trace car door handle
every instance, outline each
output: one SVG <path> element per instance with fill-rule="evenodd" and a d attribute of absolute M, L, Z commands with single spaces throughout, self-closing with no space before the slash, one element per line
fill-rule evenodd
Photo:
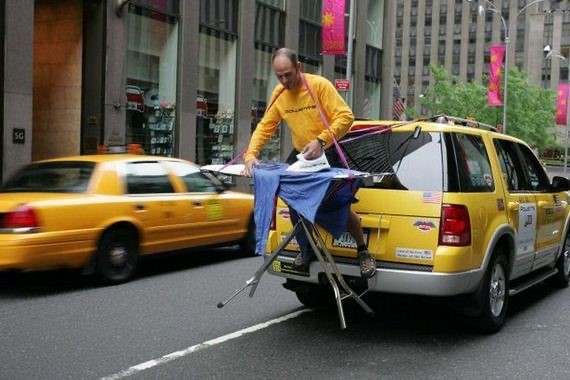
<path fill-rule="evenodd" d="M 198 201 L 192 201 L 192 203 L 193 205 L 198 207 L 202 206 L 202 202 Z"/>
<path fill-rule="evenodd" d="M 511 211 L 515 211 L 519 210 L 519 202 L 508 202 L 508 209 Z"/>
<path fill-rule="evenodd" d="M 136 204 L 135 206 L 135 210 L 138 211 L 144 211 L 146 210 L 146 206 L 143 204 Z"/>

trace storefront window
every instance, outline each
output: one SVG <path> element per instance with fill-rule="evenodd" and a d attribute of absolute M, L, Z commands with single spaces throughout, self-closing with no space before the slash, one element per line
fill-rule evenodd
<path fill-rule="evenodd" d="M 382 32 L 383 24 L 382 20 L 384 19 L 383 9 L 384 7 L 384 0 L 369 0 L 368 4 L 367 19 L 367 44 L 382 50 L 382 46 L 383 30 Z"/>
<path fill-rule="evenodd" d="M 262 118 L 271 99 L 270 99 L 273 91 L 278 82 L 277 78 L 273 72 L 271 59 L 272 57 L 272 52 L 255 49 L 253 84 L 252 115 L 252 133 Z M 260 159 L 270 161 L 279 161 L 281 144 L 281 126 L 272 137 L 260 153 Z"/>
<path fill-rule="evenodd" d="M 178 0 L 150 0 L 133 4 L 129 7 L 128 22 L 127 84 L 126 93 L 127 102 L 126 123 L 126 143 L 140 144 L 146 154 L 169 156 L 175 155 L 176 98 L 178 31 Z"/>
<path fill-rule="evenodd" d="M 306 61 L 302 61 L 301 70 L 304 72 L 317 75 L 321 75 L 322 73 L 322 68 L 320 63 L 312 60 L 308 62 Z"/>
<path fill-rule="evenodd" d="M 197 122 L 197 138 L 196 142 L 197 152 L 196 162 L 201 165 L 210 164 L 223 164 L 231 160 L 234 156 L 234 114 L 236 71 L 236 51 L 237 45 L 235 36 L 224 33 L 217 33 L 205 27 L 199 37 L 199 65 L 197 107 L 198 111 Z"/>
<path fill-rule="evenodd" d="M 365 118 L 374 120 L 380 118 L 380 83 L 377 81 L 365 80 L 365 96 L 363 114 L 362 116 Z"/>

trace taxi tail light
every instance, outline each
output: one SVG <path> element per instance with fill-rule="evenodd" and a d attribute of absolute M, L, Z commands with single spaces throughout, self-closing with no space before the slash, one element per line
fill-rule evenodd
<path fill-rule="evenodd" d="M 471 231 L 469 213 L 467 207 L 463 205 L 443 204 L 442 207 L 441 219 L 439 235 L 439 245 L 454 246 L 467 246 L 471 244 Z"/>
<path fill-rule="evenodd" d="M 271 224 L 270 226 L 270 230 L 276 230 L 276 217 L 277 207 L 278 197 L 276 196 L 275 195 L 274 200 L 273 207 Z"/>
<path fill-rule="evenodd" d="M 16 229 L 17 228 L 36 228 L 40 227 L 39 220 L 36 213 L 34 209 L 26 205 L 19 205 L 13 210 L 5 215 L 3 225 L 4 228 Z"/>

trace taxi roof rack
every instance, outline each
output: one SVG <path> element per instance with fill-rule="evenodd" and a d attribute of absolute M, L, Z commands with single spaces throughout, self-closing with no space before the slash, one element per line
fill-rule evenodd
<path fill-rule="evenodd" d="M 460 125 L 470 127 L 479 128 L 495 132 L 497 131 L 496 127 L 470 119 L 467 119 L 441 114 L 436 115 L 420 120 L 423 121 L 427 121 L 439 123 L 449 123 L 451 122 L 456 125 Z"/>

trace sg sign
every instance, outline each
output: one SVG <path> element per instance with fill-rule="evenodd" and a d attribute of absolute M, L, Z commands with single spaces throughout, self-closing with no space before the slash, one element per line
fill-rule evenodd
<path fill-rule="evenodd" d="M 25 129 L 14 128 L 13 131 L 13 144 L 24 144 L 25 142 Z"/>

